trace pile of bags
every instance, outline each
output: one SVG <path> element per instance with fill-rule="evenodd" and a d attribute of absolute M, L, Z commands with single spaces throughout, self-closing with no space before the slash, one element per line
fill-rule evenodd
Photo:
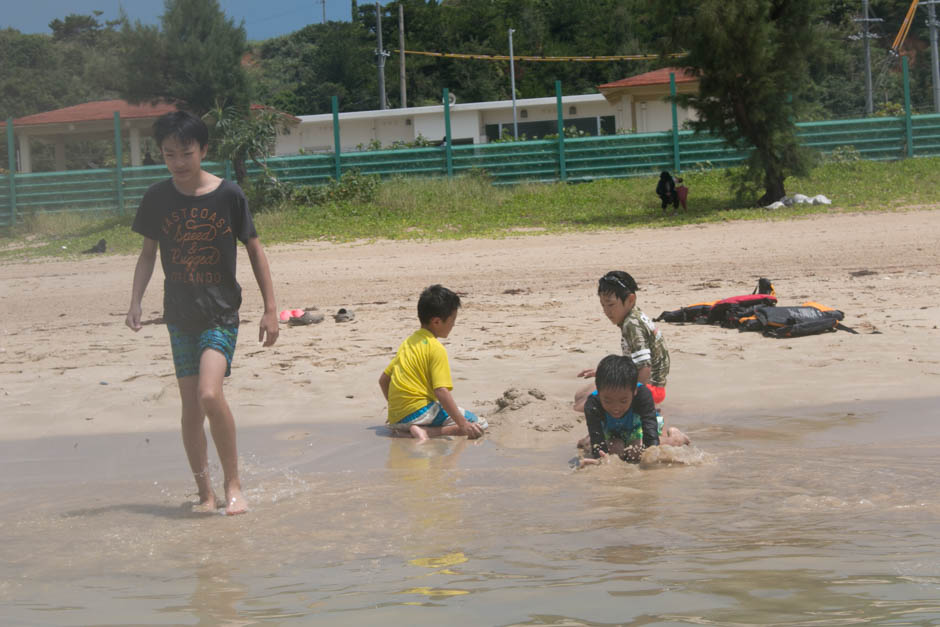
<path fill-rule="evenodd" d="M 843 312 L 812 301 L 805 302 L 798 306 L 778 306 L 774 287 L 769 279 L 761 278 L 753 294 L 736 296 L 710 302 L 697 303 L 675 310 L 662 312 L 655 320 L 672 323 L 683 323 L 712 324 L 728 328 L 736 328 L 742 331 L 757 331 L 768 337 L 785 338 L 806 336 L 843 329 L 855 333 L 840 323 L 844 318 Z"/>

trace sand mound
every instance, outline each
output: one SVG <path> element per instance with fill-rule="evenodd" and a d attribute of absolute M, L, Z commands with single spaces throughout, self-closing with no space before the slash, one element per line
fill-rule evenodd
<path fill-rule="evenodd" d="M 544 392 L 536 388 L 524 389 L 517 387 L 510 387 L 495 401 L 496 409 L 485 415 L 490 425 L 487 436 L 500 445 L 510 448 L 552 448 L 562 445 L 570 445 L 573 449 L 577 439 L 586 434 L 583 416 L 573 411 L 569 401 L 549 398 Z"/>

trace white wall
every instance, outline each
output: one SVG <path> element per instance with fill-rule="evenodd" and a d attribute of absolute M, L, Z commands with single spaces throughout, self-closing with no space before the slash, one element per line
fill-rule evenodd
<path fill-rule="evenodd" d="M 450 116 L 451 128 L 451 136 L 453 140 L 464 139 L 472 139 L 474 143 L 485 142 L 485 138 L 480 129 L 480 114 L 478 110 L 472 109 L 461 110 L 451 106 Z M 428 140 L 437 141 L 443 140 L 445 136 L 445 128 L 443 112 L 439 113 L 428 113 L 414 117 L 414 137 L 420 134 Z"/>
<path fill-rule="evenodd" d="M 376 140 L 387 146 L 397 141 L 412 142 L 420 135 L 431 141 L 441 141 L 445 135 L 443 106 L 426 106 L 404 109 L 343 113 L 339 115 L 342 152 L 351 152 Z M 512 125 L 512 101 L 456 104 L 450 108 L 451 132 L 453 140 L 470 139 L 475 143 L 486 143 L 485 126 L 491 124 Z M 292 155 L 301 152 L 330 152 L 334 150 L 332 115 L 300 116 L 300 123 L 292 128 L 289 134 L 279 136 L 276 145 L 276 155 Z M 601 94 L 563 97 L 563 113 L 565 118 L 604 116 L 615 116 L 617 129 L 632 129 L 634 125 L 634 110 L 637 104 L 630 94 L 611 104 Z M 672 127 L 670 103 L 662 101 L 662 91 L 635 96 L 638 100 L 647 103 L 642 127 L 637 120 L 637 132 L 665 131 Z M 555 98 L 517 99 L 517 113 L 519 122 L 557 120 Z M 679 116 L 680 123 L 689 117 L 689 113 L 680 109 Z M 576 107 L 576 114 L 569 113 L 572 106 Z M 525 118 L 520 117 L 524 109 L 527 114 Z"/>

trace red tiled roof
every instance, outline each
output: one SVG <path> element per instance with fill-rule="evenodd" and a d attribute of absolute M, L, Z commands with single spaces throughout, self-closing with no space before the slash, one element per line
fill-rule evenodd
<path fill-rule="evenodd" d="M 653 71 L 605 84 L 599 85 L 598 89 L 608 89 L 669 84 L 669 73 L 675 73 L 676 83 L 693 82 L 699 79 L 682 68 L 667 67 Z"/>
<path fill-rule="evenodd" d="M 118 111 L 122 119 L 145 118 L 154 118 L 177 109 L 176 105 L 163 103 L 155 105 L 147 104 L 134 105 L 122 100 L 107 100 L 91 102 L 46 112 L 21 117 L 14 120 L 14 126 L 20 126 L 97 121 L 113 119 L 114 112 Z"/>
<path fill-rule="evenodd" d="M 51 111 L 21 117 L 14 120 L 14 127 L 36 125 L 86 122 L 112 120 L 115 110 L 119 112 L 121 119 L 144 119 L 155 118 L 177 109 L 177 105 L 162 103 L 154 105 L 147 103 L 137 105 L 131 104 L 122 99 L 90 102 Z M 264 105 L 252 104 L 250 109 L 255 110 L 274 109 Z M 299 123 L 299 119 L 292 115 L 284 114 L 292 123 Z M 5 127 L 6 121 L 0 121 L 0 128 Z"/>

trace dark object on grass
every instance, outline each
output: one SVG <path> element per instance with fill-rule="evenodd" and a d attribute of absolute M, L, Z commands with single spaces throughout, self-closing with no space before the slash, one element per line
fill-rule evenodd
<path fill-rule="evenodd" d="M 102 238 L 98 242 L 97 244 L 88 249 L 82 252 L 84 254 L 98 254 L 106 252 L 106 240 Z"/>

